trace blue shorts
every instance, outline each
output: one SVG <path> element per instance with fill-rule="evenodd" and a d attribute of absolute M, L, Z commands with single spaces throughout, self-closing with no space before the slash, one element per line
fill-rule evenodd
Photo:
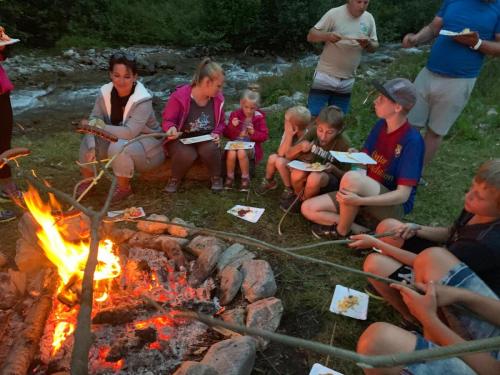
<path fill-rule="evenodd" d="M 452 306 L 442 309 L 451 328 L 465 338 L 469 340 L 479 339 L 500 336 L 500 328 L 460 310 L 456 310 Z M 452 268 L 448 273 L 441 281 L 445 285 L 462 288 L 494 299 L 498 299 L 495 293 L 465 264 L 461 263 Z M 403 373 L 418 375 L 442 374 L 441 373 L 462 375 L 477 374 L 471 368 L 458 358 L 450 358 L 446 359 L 426 362 L 421 362 L 408 365 Z M 418 334 L 415 350 L 422 350 L 437 347 L 434 343 L 428 341 Z M 495 359 L 500 360 L 500 351 L 495 351 L 490 353 Z"/>
<path fill-rule="evenodd" d="M 311 89 L 309 92 L 307 106 L 312 116 L 318 116 L 322 109 L 327 106 L 332 105 L 337 106 L 342 109 L 344 115 L 348 112 L 351 98 L 351 94 L 339 94 L 332 91 L 327 90 Z"/>

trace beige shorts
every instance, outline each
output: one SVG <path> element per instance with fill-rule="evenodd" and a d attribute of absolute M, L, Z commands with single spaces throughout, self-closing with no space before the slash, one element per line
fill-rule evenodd
<path fill-rule="evenodd" d="M 356 217 L 355 222 L 370 229 L 375 229 L 379 222 L 387 218 L 401 219 L 404 215 L 404 209 L 402 203 L 397 205 L 385 206 L 361 206 L 357 216 Z M 336 208 L 338 213 L 340 213 L 340 207 L 336 197 L 337 191 L 335 191 L 328 194 Z M 380 195 L 389 192 L 389 189 L 380 184 Z"/>
<path fill-rule="evenodd" d="M 417 90 L 417 101 L 415 105 L 408 115 L 409 123 L 416 127 L 426 127 L 430 129 L 438 135 L 445 136 L 448 132 L 459 116 L 468 102 L 477 78 L 458 78 L 448 77 L 433 73 L 424 67 L 420 72 L 414 82 Z"/>

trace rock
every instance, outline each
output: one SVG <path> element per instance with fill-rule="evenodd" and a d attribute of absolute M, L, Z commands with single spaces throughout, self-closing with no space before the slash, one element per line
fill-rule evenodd
<path fill-rule="evenodd" d="M 173 236 L 184 238 L 188 236 L 190 233 L 189 229 L 185 227 L 181 226 L 172 225 L 170 224 L 167 229 L 169 233 Z M 190 224 L 179 218 L 175 218 L 170 222 L 185 225 L 190 225 Z"/>
<path fill-rule="evenodd" d="M 28 274 L 33 274 L 43 268 L 51 266 L 52 264 L 46 257 L 42 250 L 37 246 L 33 245 L 22 238 L 19 238 L 16 243 L 16 251 L 15 262 L 19 270 Z"/>
<path fill-rule="evenodd" d="M 241 326 L 245 325 L 245 310 L 241 307 L 240 307 L 233 309 L 224 311 L 221 315 L 222 320 L 226 322 L 236 324 Z"/>
<path fill-rule="evenodd" d="M 264 260 L 251 260 L 243 263 L 242 267 L 243 277 L 242 291 L 245 298 L 250 302 L 254 302 L 261 299 L 273 296 L 276 293 L 277 287 L 272 269 L 268 262 Z"/>
<path fill-rule="evenodd" d="M 262 329 L 273 332 L 278 328 L 283 312 L 283 306 L 281 300 L 271 296 L 270 298 L 262 299 L 247 306 L 247 314 L 246 323 L 247 327 Z M 264 350 L 270 342 L 262 337 L 256 337 L 259 350 Z"/>
<path fill-rule="evenodd" d="M 202 283 L 214 270 L 223 250 L 218 246 L 217 245 L 210 247 L 206 248 L 204 252 L 200 255 L 196 261 L 190 276 L 189 279 L 189 284 L 193 287 L 195 287 Z"/>
<path fill-rule="evenodd" d="M 487 112 L 487 116 L 497 116 L 498 114 L 498 113 L 495 108 L 490 108 Z"/>
<path fill-rule="evenodd" d="M 304 93 L 297 91 L 292 96 L 292 100 L 294 101 L 295 105 L 300 104 L 301 104 L 305 103 L 306 99 Z"/>
<path fill-rule="evenodd" d="M 181 267 L 186 267 L 187 262 L 183 253 L 181 247 L 178 242 L 173 239 L 169 236 L 158 236 L 157 241 L 161 250 L 166 254 L 168 258 L 173 260 L 178 270 Z"/>
<path fill-rule="evenodd" d="M 239 268 L 243 262 L 255 258 L 255 254 L 252 253 L 246 250 L 244 246 L 238 243 L 234 243 L 225 250 L 222 255 L 217 265 L 218 272 L 220 272 L 227 266 L 231 266 L 237 268 Z"/>
<path fill-rule="evenodd" d="M 214 237 L 204 236 L 196 236 L 186 247 L 187 251 L 198 257 L 209 248 L 212 249 L 216 247 L 223 249 L 224 243 L 220 240 Z"/>
<path fill-rule="evenodd" d="M 214 368 L 219 374 L 230 375 L 250 375 L 254 365 L 256 353 L 256 349 L 255 340 L 247 336 L 242 336 L 242 337 L 225 340 L 215 344 L 211 347 L 201 362 Z"/>
<path fill-rule="evenodd" d="M 197 362 L 191 361 L 183 362 L 180 368 L 178 368 L 174 375 L 221 375 L 214 368 L 208 365 Z"/>
<path fill-rule="evenodd" d="M 220 286 L 221 292 L 220 301 L 221 305 L 226 305 L 230 303 L 234 298 L 238 292 L 242 285 L 243 277 L 240 271 L 236 268 L 228 266 L 223 269 L 220 276 Z"/>
<path fill-rule="evenodd" d="M 280 96 L 278 99 L 278 105 L 283 109 L 287 109 L 294 106 L 295 104 L 294 100 L 291 97 L 287 96 Z"/>
<path fill-rule="evenodd" d="M 68 59 L 73 59 L 78 58 L 80 57 L 78 53 L 74 50 L 73 49 L 69 49 L 63 52 L 63 57 L 64 57 Z"/>
<path fill-rule="evenodd" d="M 114 243 L 119 244 L 126 242 L 131 238 L 133 237 L 136 232 L 133 230 L 126 228 L 113 228 L 110 233 L 111 238 Z"/>
<path fill-rule="evenodd" d="M 160 222 L 156 222 L 144 221 L 142 220 L 137 222 L 137 229 L 143 232 L 154 234 L 162 234 L 167 230 L 169 226 L 166 222 L 170 220 L 165 215 L 151 214 L 147 218 L 151 220 L 160 221 Z M 164 222 L 166 224 L 160 223 Z"/>

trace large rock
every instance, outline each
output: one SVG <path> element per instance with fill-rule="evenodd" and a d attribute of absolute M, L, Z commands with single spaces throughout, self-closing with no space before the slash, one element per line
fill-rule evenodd
<path fill-rule="evenodd" d="M 34 245 L 27 241 L 23 238 L 19 238 L 16 243 L 16 251 L 15 262 L 19 270 L 28 274 L 33 274 L 43 268 L 50 267 L 52 264 L 47 258 L 43 252 L 38 246 Z"/>
<path fill-rule="evenodd" d="M 220 276 L 220 283 L 221 293 L 220 302 L 222 306 L 229 304 L 234 298 L 238 292 L 241 287 L 243 280 L 243 276 L 241 272 L 237 268 L 231 267 L 225 267 Z"/>
<path fill-rule="evenodd" d="M 212 367 L 208 365 L 197 362 L 191 361 L 183 362 L 180 368 L 178 368 L 174 375 L 222 375 Z"/>
<path fill-rule="evenodd" d="M 208 249 L 212 250 L 216 247 L 221 249 L 224 247 L 224 243 L 220 240 L 214 237 L 206 236 L 200 236 L 195 237 L 186 247 L 187 251 L 198 257 Z"/>
<path fill-rule="evenodd" d="M 144 232 L 151 234 L 161 234 L 168 230 L 169 224 L 165 223 L 169 221 L 168 217 L 164 215 L 152 214 L 146 218 L 156 222 L 146 221 L 141 220 L 137 222 L 137 229 Z"/>
<path fill-rule="evenodd" d="M 243 263 L 242 268 L 243 278 L 242 291 L 245 298 L 250 302 L 254 302 L 261 299 L 273 296 L 276 293 L 277 287 L 272 269 L 268 262 L 264 260 L 251 260 Z"/>
<path fill-rule="evenodd" d="M 241 307 L 240 307 L 233 309 L 224 311 L 221 315 L 222 320 L 226 322 L 231 323 L 238 325 L 244 326 L 246 324 L 245 321 L 245 309 Z"/>
<path fill-rule="evenodd" d="M 218 272 L 221 272 L 226 266 L 230 266 L 235 268 L 239 268 L 245 261 L 255 258 L 255 254 L 250 252 L 246 250 L 244 246 L 238 243 L 234 243 L 225 250 L 222 255 L 217 265 Z"/>
<path fill-rule="evenodd" d="M 216 245 L 211 247 L 206 248 L 196 261 L 190 276 L 189 279 L 189 284 L 194 287 L 200 285 L 214 270 L 223 250 L 218 246 Z"/>
<path fill-rule="evenodd" d="M 246 326 L 253 328 L 257 328 L 273 332 L 278 328 L 283 312 L 283 306 L 281 300 L 271 296 L 270 298 L 262 299 L 247 306 L 247 311 Z M 270 341 L 261 337 L 257 337 L 258 348 L 262 350 L 266 348 L 269 342 Z"/>
<path fill-rule="evenodd" d="M 172 236 L 184 238 L 189 236 L 190 232 L 189 228 L 187 228 L 183 226 L 174 225 L 170 224 L 167 229 L 169 234 L 173 235 Z M 180 224 L 185 225 L 190 225 L 190 224 L 179 218 L 173 218 L 172 223 Z"/>
<path fill-rule="evenodd" d="M 225 340 L 215 344 L 210 348 L 201 363 L 206 364 L 214 368 L 219 374 L 230 375 L 250 375 L 253 369 L 256 353 L 256 349 L 255 340 L 247 336 L 242 336 L 242 337 Z"/>

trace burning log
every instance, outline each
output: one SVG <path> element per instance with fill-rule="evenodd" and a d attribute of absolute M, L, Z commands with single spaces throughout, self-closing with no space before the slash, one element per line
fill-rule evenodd
<path fill-rule="evenodd" d="M 48 271 L 45 276 L 45 287 L 43 292 L 35 303 L 29 309 L 25 321 L 25 327 L 21 334 L 16 340 L 9 353 L 0 372 L 4 375 L 13 375 L 26 374 L 31 363 L 38 349 L 39 341 L 43 333 L 45 323 L 52 306 L 52 299 L 55 291 L 58 278 L 53 275 L 51 271 Z"/>
<path fill-rule="evenodd" d="M 97 312 L 92 321 L 93 324 L 105 324 L 116 325 L 128 323 L 134 321 L 137 316 L 138 316 L 146 310 L 151 309 L 144 303 L 137 303 L 125 304 L 118 307 L 104 308 Z"/>

